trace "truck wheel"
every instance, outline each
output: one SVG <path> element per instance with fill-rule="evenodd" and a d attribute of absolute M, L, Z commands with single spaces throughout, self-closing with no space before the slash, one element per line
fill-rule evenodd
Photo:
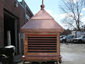
<path fill-rule="evenodd" d="M 82 43 L 82 40 L 79 40 L 79 43 Z"/>
<path fill-rule="evenodd" d="M 23 64 L 25 64 L 25 61 L 23 61 Z"/>
<path fill-rule="evenodd" d="M 24 64 L 24 62 L 22 63 Z"/>
<path fill-rule="evenodd" d="M 58 64 L 58 62 L 54 62 L 54 64 Z"/>
<path fill-rule="evenodd" d="M 46 62 L 42 62 L 41 64 L 48 64 Z"/>
<path fill-rule="evenodd" d="M 62 63 L 62 60 L 59 60 L 59 63 Z"/>
<path fill-rule="evenodd" d="M 32 64 L 41 64 L 38 62 L 32 62 Z"/>
<path fill-rule="evenodd" d="M 61 64 L 58 60 L 58 63 L 56 64 Z"/>
<path fill-rule="evenodd" d="M 64 39 L 62 42 L 63 43 L 65 43 Z"/>
<path fill-rule="evenodd" d="M 30 64 L 30 62 L 24 61 L 23 60 L 23 64 Z"/>

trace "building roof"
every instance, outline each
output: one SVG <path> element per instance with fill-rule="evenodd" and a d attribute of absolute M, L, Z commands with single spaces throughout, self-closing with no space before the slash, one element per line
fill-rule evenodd
<path fill-rule="evenodd" d="M 21 28 L 22 32 L 63 32 L 65 30 L 53 19 L 54 18 L 50 16 L 45 10 L 42 4 L 41 6 L 41 10 L 28 21 L 25 25 Z"/>

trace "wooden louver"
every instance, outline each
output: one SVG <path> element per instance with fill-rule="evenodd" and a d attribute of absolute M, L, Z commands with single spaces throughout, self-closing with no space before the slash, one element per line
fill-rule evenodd
<path fill-rule="evenodd" d="M 30 52 L 39 53 L 39 52 L 46 53 L 52 53 L 57 52 L 56 47 L 56 43 L 57 45 L 56 41 L 56 37 L 28 37 L 28 52 L 32 53 Z"/>

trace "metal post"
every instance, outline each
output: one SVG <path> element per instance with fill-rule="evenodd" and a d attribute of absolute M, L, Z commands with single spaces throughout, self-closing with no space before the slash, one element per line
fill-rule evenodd
<path fill-rule="evenodd" d="M 8 40 L 7 41 L 8 45 L 11 45 L 11 35 L 10 31 L 7 31 L 7 36 Z"/>

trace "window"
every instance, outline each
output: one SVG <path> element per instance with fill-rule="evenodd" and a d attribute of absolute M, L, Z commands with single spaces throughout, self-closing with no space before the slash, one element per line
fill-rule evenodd
<path fill-rule="evenodd" d="M 18 2 L 19 1 L 15 0 L 14 5 L 16 7 L 18 7 Z"/>
<path fill-rule="evenodd" d="M 25 17 L 28 21 L 29 19 L 30 18 L 28 14 L 26 14 Z"/>

